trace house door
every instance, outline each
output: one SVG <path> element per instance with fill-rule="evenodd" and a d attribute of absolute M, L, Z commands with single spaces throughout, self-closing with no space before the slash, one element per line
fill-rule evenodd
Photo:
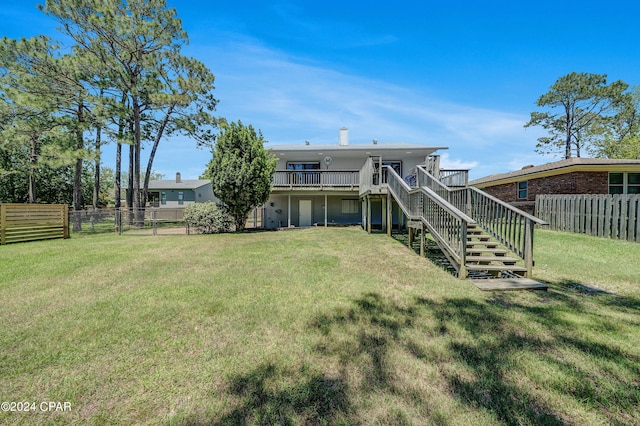
<path fill-rule="evenodd" d="M 312 226 L 312 200 L 299 200 L 299 227 L 306 226 Z"/>

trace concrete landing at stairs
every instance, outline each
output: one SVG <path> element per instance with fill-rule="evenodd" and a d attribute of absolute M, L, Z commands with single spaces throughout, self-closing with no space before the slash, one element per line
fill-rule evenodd
<path fill-rule="evenodd" d="M 492 278 L 490 279 L 469 279 L 477 288 L 483 291 L 499 291 L 522 290 L 542 290 L 546 291 L 549 287 L 547 285 L 528 278 Z"/>

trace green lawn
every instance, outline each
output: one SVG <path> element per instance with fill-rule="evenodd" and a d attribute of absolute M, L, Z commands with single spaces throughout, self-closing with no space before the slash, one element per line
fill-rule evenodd
<path fill-rule="evenodd" d="M 414 254 L 396 240 L 354 228 L 321 228 L 296 231 L 184 236 L 80 235 L 70 239 L 0 246 L 0 400 L 37 402 L 36 412 L 0 412 L 0 424 L 444 424 L 640 424 L 640 244 L 537 230 L 535 277 L 551 284 L 548 292 L 485 293 Z M 41 411 L 42 401 L 70 402 L 70 411 Z"/>

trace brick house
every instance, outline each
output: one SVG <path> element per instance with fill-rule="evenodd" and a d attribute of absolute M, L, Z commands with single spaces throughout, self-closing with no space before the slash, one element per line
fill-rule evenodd
<path fill-rule="evenodd" d="M 493 196 L 511 204 L 529 213 L 534 214 L 536 196 L 544 194 L 640 194 L 640 160 L 585 158 L 572 158 L 536 166 L 525 166 L 521 170 L 500 174 L 492 175 L 471 181 L 469 184 L 483 190 Z"/>

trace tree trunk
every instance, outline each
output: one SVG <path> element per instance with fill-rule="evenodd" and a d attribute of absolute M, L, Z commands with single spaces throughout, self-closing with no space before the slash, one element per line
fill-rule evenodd
<path fill-rule="evenodd" d="M 115 186 L 114 190 L 115 198 L 115 208 L 116 210 L 121 208 L 121 164 L 122 144 L 118 141 L 116 148 L 116 152 L 115 175 Z"/>
<path fill-rule="evenodd" d="M 235 218 L 236 226 L 236 231 L 243 231 L 245 227 L 246 219 L 246 217 L 247 216 L 243 215 L 236 214 Z"/>
<path fill-rule="evenodd" d="M 98 208 L 100 188 L 100 176 L 101 154 L 101 127 L 97 125 L 96 130 L 96 140 L 95 142 L 96 156 L 94 164 L 95 169 L 94 172 L 93 202 L 92 203 L 94 210 Z"/>
<path fill-rule="evenodd" d="M 133 181 L 133 203 L 136 226 L 140 227 L 144 225 L 144 202 L 147 200 L 141 200 L 140 185 L 140 165 L 141 143 L 141 105 L 140 105 L 138 96 L 132 96 L 134 135 L 134 148 Z"/>
<path fill-rule="evenodd" d="M 146 169 L 145 177 L 143 187 L 143 200 L 146 202 L 148 194 L 148 188 L 152 166 L 156 151 L 165 129 L 168 122 L 175 106 L 173 103 L 169 108 L 158 130 L 154 139 L 154 143 L 152 147 Z"/>
<path fill-rule="evenodd" d="M 134 192 L 133 185 L 133 174 L 134 152 L 134 145 L 129 145 L 129 157 L 128 172 L 128 176 L 126 200 L 128 211 L 127 222 L 129 225 L 133 224 L 133 196 Z"/>
<path fill-rule="evenodd" d="M 124 136 L 124 132 L 126 121 L 122 116 L 119 116 L 116 153 L 115 188 L 115 209 L 118 210 L 121 208 L 121 166 L 122 146 L 121 142 Z M 121 106 L 125 106 L 126 102 L 126 95 L 123 94 Z"/>
<path fill-rule="evenodd" d="M 567 119 L 566 135 L 565 148 L 565 159 L 570 159 L 571 157 L 571 131 L 570 120 L 568 116 Z"/>
<path fill-rule="evenodd" d="M 84 122 L 83 111 L 83 103 L 80 101 L 77 112 L 76 147 L 78 158 L 76 158 L 74 174 L 73 199 L 74 214 L 73 227 L 73 231 L 80 231 L 82 228 L 80 212 L 83 208 L 82 191 L 82 176 L 83 160 L 80 156 L 80 152 L 84 147 L 82 124 Z"/>
<path fill-rule="evenodd" d="M 31 139 L 31 149 L 29 157 L 29 165 L 28 178 L 29 182 L 28 199 L 28 203 L 36 203 L 36 190 L 35 169 L 37 161 L 38 155 L 38 136 L 33 136 Z"/>

